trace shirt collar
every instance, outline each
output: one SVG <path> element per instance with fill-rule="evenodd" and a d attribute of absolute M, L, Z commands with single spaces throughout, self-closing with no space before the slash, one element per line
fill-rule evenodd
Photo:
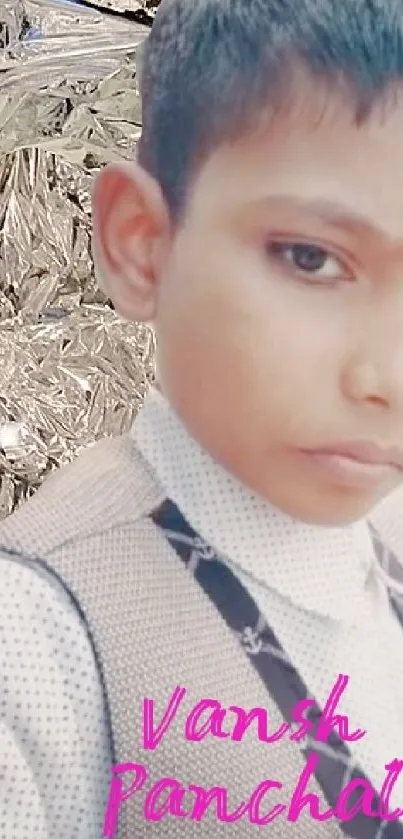
<path fill-rule="evenodd" d="M 266 588 L 273 590 L 299 607 L 322 616 L 356 625 L 360 622 L 365 592 L 374 558 L 369 529 L 365 521 L 339 528 L 321 527 L 300 522 L 279 511 L 248 489 L 216 462 L 191 436 L 168 402 L 158 390 L 152 387 L 131 432 L 139 448 L 154 470 L 165 491 L 196 531 L 221 555 L 228 558 L 234 566 Z"/>

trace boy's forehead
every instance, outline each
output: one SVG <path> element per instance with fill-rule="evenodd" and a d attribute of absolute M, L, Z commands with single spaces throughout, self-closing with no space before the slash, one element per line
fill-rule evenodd
<path fill-rule="evenodd" d="M 357 124 L 351 103 L 345 98 L 336 97 L 325 106 L 312 95 L 311 100 L 271 115 L 254 131 L 240 136 L 237 141 L 217 147 L 203 166 L 195 183 L 194 199 L 207 209 L 225 212 L 257 212 L 286 203 L 295 205 L 296 210 L 308 203 L 323 216 L 350 215 L 379 230 L 390 238 L 402 240 L 403 234 L 403 167 L 401 162 L 403 137 L 403 96 L 397 96 L 385 106 L 376 103 L 365 122 Z"/>

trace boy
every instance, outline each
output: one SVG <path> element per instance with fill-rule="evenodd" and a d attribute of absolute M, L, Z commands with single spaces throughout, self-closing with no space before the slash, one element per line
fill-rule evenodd
<path fill-rule="evenodd" d="M 143 132 L 136 165 L 106 167 L 94 191 L 94 245 L 99 280 L 124 318 L 154 322 L 158 336 L 158 387 L 151 391 L 130 436 L 100 443 L 46 483 L 31 501 L 1 526 L 1 670 L 5 686 L 3 836 L 77 838 L 210 837 L 288 837 L 395 839 L 403 836 L 403 618 L 402 593 L 403 363 L 403 6 L 394 0 L 163 0 L 145 50 L 142 72 Z"/>

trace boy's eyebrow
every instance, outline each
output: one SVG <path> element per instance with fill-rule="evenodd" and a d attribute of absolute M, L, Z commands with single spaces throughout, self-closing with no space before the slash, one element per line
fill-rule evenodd
<path fill-rule="evenodd" d="M 359 230 L 366 233 L 390 236 L 386 232 L 379 229 L 370 218 L 358 212 L 346 209 L 342 204 L 323 199 L 319 200 L 304 200 L 296 198 L 295 201 L 300 204 L 301 209 L 306 210 L 322 219 L 328 223 L 341 228 L 349 232 Z"/>
<path fill-rule="evenodd" d="M 255 206 L 265 207 L 274 210 L 276 206 L 296 209 L 300 212 L 305 212 L 347 232 L 360 232 L 367 235 L 376 236 L 383 239 L 387 239 L 400 247 L 403 247 L 403 220 L 401 237 L 396 237 L 384 227 L 382 228 L 373 221 L 370 217 L 355 211 L 347 209 L 343 204 L 326 199 L 304 198 L 297 194 L 285 193 L 265 196 L 257 201 Z"/>

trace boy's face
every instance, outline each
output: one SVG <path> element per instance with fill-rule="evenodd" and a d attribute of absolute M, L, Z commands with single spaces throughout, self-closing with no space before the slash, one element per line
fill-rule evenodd
<path fill-rule="evenodd" d="M 125 317 L 154 319 L 158 330 L 160 378 L 165 392 L 195 438 L 232 473 L 283 511 L 302 520 L 324 524 L 341 524 L 360 518 L 403 479 L 403 103 L 382 112 L 378 108 L 360 129 L 353 122 L 350 109 L 335 97 L 320 116 L 318 105 L 305 91 L 303 102 L 264 125 L 257 133 L 214 151 L 195 179 L 182 225 L 171 235 L 159 193 L 136 169 L 130 174 L 106 173 L 95 194 L 97 249 L 104 274 L 114 275 L 110 294 Z"/>

